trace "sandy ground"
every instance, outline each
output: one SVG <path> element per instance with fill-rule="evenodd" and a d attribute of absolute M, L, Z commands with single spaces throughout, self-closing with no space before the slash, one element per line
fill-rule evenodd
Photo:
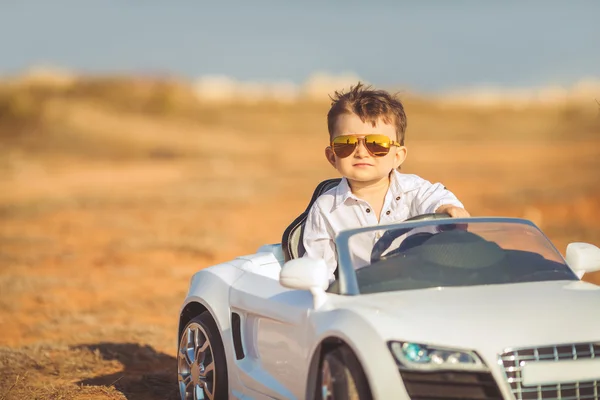
<path fill-rule="evenodd" d="M 197 119 L 173 118 L 98 108 L 80 102 L 63 104 L 60 100 L 42 125 L 29 126 L 18 135 L 3 135 L 0 157 L 0 399 L 176 399 L 176 352 L 178 312 L 192 274 L 199 269 L 241 254 L 253 253 L 261 244 L 279 242 L 284 228 L 303 210 L 317 182 L 337 175 L 322 156 L 326 140 L 325 114 L 328 105 L 230 108 L 201 114 Z M 536 110 L 456 111 L 413 105 L 408 134 L 409 158 L 402 172 L 418 174 L 432 181 L 442 181 L 463 200 L 472 215 L 500 215 L 530 218 L 542 228 L 562 253 L 569 241 L 600 243 L 600 124 L 591 117 Z M 585 277 L 600 284 L 600 274 Z"/>

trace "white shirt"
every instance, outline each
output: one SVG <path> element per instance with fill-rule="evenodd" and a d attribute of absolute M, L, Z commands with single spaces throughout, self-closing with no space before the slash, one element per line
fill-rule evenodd
<path fill-rule="evenodd" d="M 337 256 L 334 239 L 340 231 L 359 227 L 388 224 L 402 221 L 421 214 L 434 213 L 436 209 L 443 205 L 452 205 L 465 208 L 453 193 L 449 191 L 440 183 L 432 183 L 416 175 L 406 174 L 393 170 L 390 178 L 390 185 L 386 194 L 379 221 L 371 207 L 366 201 L 358 198 L 352 193 L 346 178 L 342 178 L 341 182 L 335 187 L 318 197 L 309 211 L 304 229 L 303 242 L 306 252 L 304 256 L 326 260 L 329 269 L 330 279 L 334 279 L 334 272 L 337 267 Z M 368 265 L 370 261 L 370 254 L 373 244 L 379 238 L 374 234 L 370 236 L 364 234 L 357 237 L 370 242 L 363 245 L 354 241 L 351 246 L 356 265 Z"/>

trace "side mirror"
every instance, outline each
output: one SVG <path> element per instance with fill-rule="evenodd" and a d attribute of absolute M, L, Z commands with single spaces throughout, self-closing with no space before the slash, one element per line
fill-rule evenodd
<path fill-rule="evenodd" d="M 279 281 L 282 286 L 293 289 L 306 290 L 310 291 L 314 297 L 314 305 L 316 309 L 325 302 L 326 298 L 325 290 L 329 287 L 328 267 L 325 261 L 321 259 L 314 259 L 306 257 L 302 257 L 286 262 L 281 270 Z"/>
<path fill-rule="evenodd" d="M 581 279 L 585 273 L 600 271 L 600 248 L 591 244 L 578 242 L 568 244 L 566 251 L 566 261 L 569 266 L 575 273 Z"/>

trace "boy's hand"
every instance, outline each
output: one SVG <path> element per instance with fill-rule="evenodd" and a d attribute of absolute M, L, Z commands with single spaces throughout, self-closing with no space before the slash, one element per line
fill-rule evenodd
<path fill-rule="evenodd" d="M 446 213 L 450 215 L 451 217 L 456 218 L 470 217 L 470 216 L 469 212 L 462 208 L 456 206 L 450 205 L 442 205 L 434 212 L 439 213 Z"/>

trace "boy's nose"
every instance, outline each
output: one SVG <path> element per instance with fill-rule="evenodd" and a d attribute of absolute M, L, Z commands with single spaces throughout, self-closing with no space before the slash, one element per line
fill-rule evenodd
<path fill-rule="evenodd" d="M 365 145 L 365 144 L 364 140 L 359 140 L 359 142 L 357 145 L 357 147 L 354 154 L 355 156 L 361 158 L 369 156 L 369 153 Z"/>

